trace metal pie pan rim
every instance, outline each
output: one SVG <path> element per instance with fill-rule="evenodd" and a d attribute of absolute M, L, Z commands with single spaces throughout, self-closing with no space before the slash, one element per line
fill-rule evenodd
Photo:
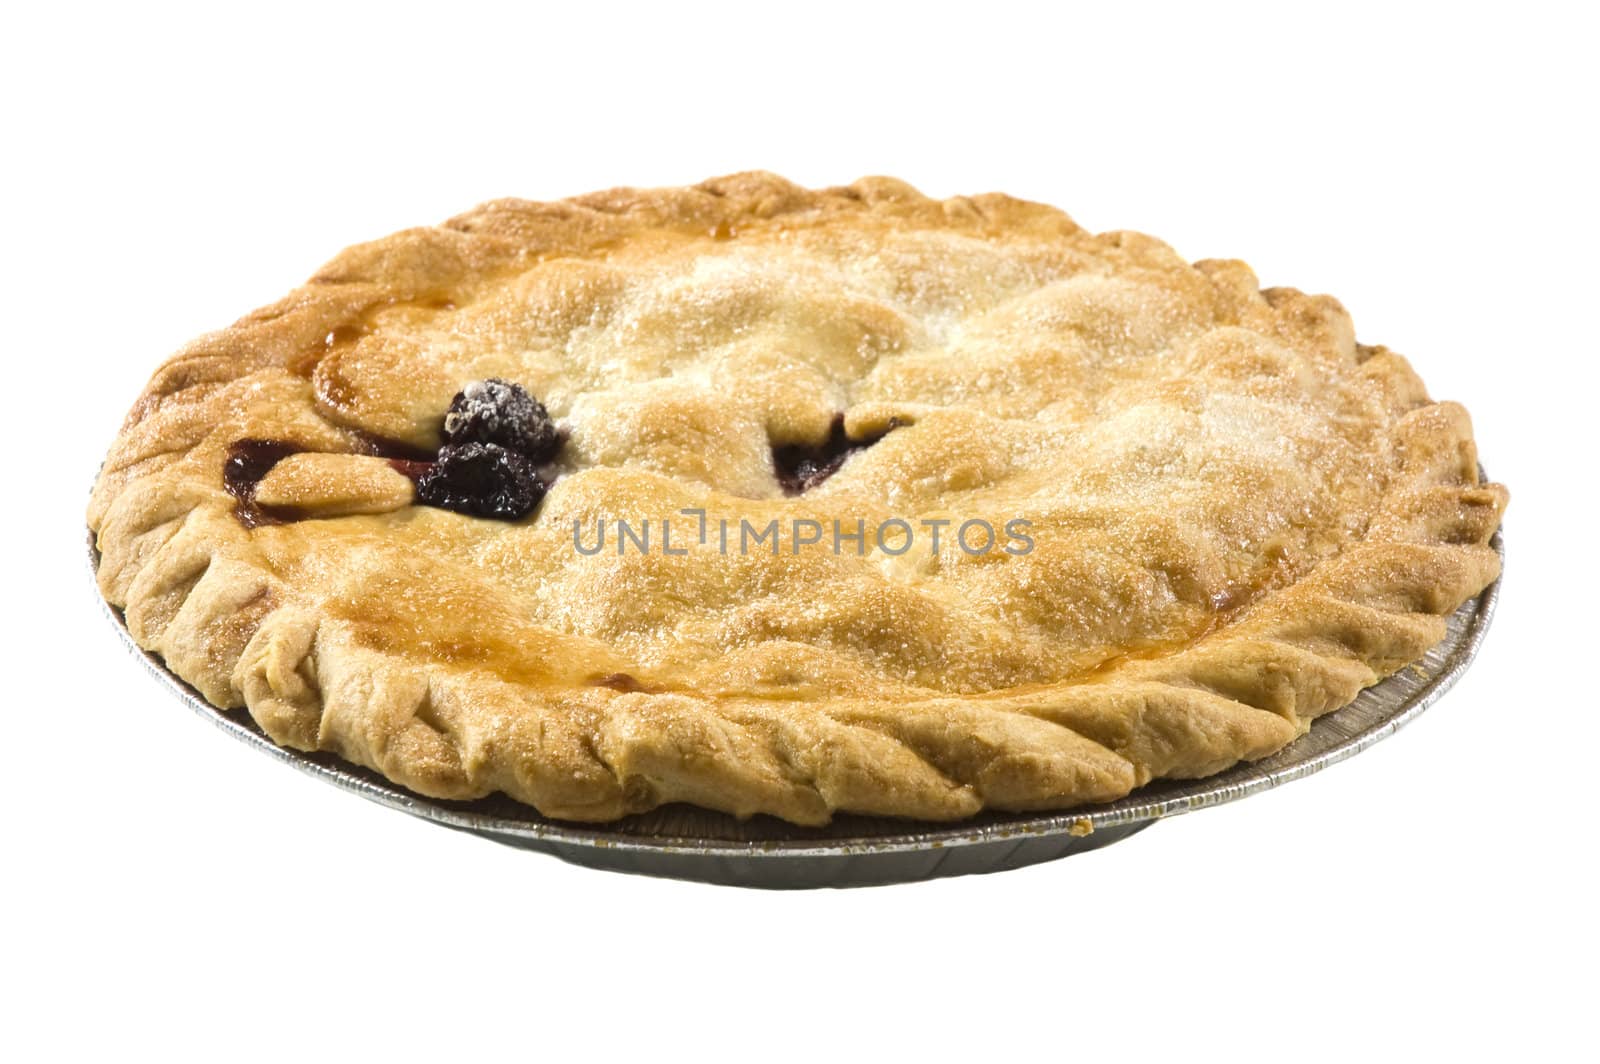
<path fill-rule="evenodd" d="M 1113 803 L 1046 813 L 993 814 L 982 822 L 907 822 L 907 831 L 824 840 L 790 839 L 737 840 L 675 835 L 639 835 L 608 830 L 605 825 L 542 819 L 526 820 L 450 807 L 338 760 L 324 760 L 274 743 L 239 711 L 217 709 L 132 638 L 120 610 L 93 592 L 126 648 L 136 655 L 168 690 L 226 733 L 313 777 L 384 806 L 446 827 L 504 840 L 529 840 L 611 851 L 747 859 L 811 858 L 913 852 L 1064 835 L 1084 837 L 1105 829 L 1148 824 L 1164 818 L 1235 801 L 1305 777 L 1352 757 L 1399 730 L 1444 696 L 1472 663 L 1488 630 L 1499 597 L 1500 576 L 1458 609 L 1473 611 L 1445 666 L 1388 716 L 1312 756 L 1265 771 L 1245 761 L 1202 780 L 1151 783 L 1189 783 L 1193 789 L 1179 796 L 1139 798 L 1140 789 Z M 98 552 L 91 530 L 87 551 L 91 577 L 97 572 Z M 1504 562 L 1503 536 L 1497 530 L 1490 543 Z M 1332 723 L 1347 706 L 1317 718 Z M 1301 737 L 1283 749 L 1290 752 Z"/>

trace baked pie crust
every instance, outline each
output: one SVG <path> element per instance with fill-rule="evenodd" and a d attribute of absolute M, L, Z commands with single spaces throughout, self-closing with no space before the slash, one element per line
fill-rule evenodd
<path fill-rule="evenodd" d="M 156 372 L 107 455 L 87 513 L 100 550 L 99 585 L 138 641 L 218 707 L 244 707 L 276 743 L 338 754 L 425 795 L 464 800 L 500 791 L 553 817 L 602 822 L 672 801 L 817 825 L 838 811 L 946 820 L 991 810 L 1052 809 L 1115 799 L 1156 778 L 1197 778 L 1273 752 L 1441 639 L 1448 614 L 1495 579 L 1503 487 L 1481 482 L 1466 410 L 1431 399 L 1401 356 L 1359 343 L 1336 300 L 1259 284 L 1238 260 L 1186 262 L 1162 242 L 1133 232 L 1086 233 L 1058 210 L 996 194 L 935 201 L 890 178 L 811 192 L 767 173 L 744 173 L 680 189 L 609 191 L 553 203 L 496 201 L 446 223 L 347 249 L 290 296 L 186 347 Z M 513 380 L 542 401 L 563 434 L 536 511 L 518 520 L 485 519 L 417 503 L 411 474 L 439 448 L 445 412 L 466 384 Z M 715 527 L 777 520 L 833 524 L 1026 522 L 1031 551 L 883 550 L 873 541 L 723 553 Z M 703 511 L 714 534 L 646 551 L 580 553 L 602 521 L 690 523 Z M 784 454 L 822 454 L 826 468 L 785 475 Z M 250 470 L 247 498 L 225 470 Z"/>

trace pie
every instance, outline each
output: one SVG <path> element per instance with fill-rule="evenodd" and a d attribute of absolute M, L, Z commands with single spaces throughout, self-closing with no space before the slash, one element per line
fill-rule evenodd
<path fill-rule="evenodd" d="M 603 822 L 672 802 L 814 826 L 841 812 L 937 820 L 1107 802 L 1157 779 L 1202 777 L 1275 751 L 1443 638 L 1447 615 L 1495 579 L 1504 488 L 1481 480 L 1467 411 L 1432 399 L 1400 355 L 1356 342 L 1349 316 L 1333 298 L 1267 288 L 1238 260 L 1185 261 L 1161 241 L 1132 232 L 1088 233 L 1056 209 L 995 194 L 935 201 L 887 177 L 814 192 L 760 172 L 667 190 L 618 189 L 551 203 L 508 200 L 344 251 L 289 296 L 187 346 L 156 371 L 108 453 L 87 512 L 99 549 L 98 585 L 137 641 L 219 708 L 243 708 L 277 744 L 338 755 L 423 795 L 464 800 L 501 792 L 553 818 Z"/>

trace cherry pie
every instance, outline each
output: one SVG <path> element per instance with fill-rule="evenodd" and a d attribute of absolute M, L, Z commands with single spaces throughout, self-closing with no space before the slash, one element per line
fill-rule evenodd
<path fill-rule="evenodd" d="M 1442 638 L 1448 614 L 1495 578 L 1504 488 L 1481 482 L 1467 412 L 1430 398 L 1405 360 L 1359 342 L 1337 301 L 1259 284 L 1238 260 L 1185 261 L 1162 242 L 1131 232 L 1088 234 L 1056 209 L 995 194 L 935 201 L 890 178 L 813 192 L 751 172 L 674 190 L 615 190 L 548 204 L 508 200 L 345 251 L 288 297 L 186 347 L 156 372 L 109 452 L 89 505 L 102 589 L 138 641 L 218 707 L 242 707 L 280 745 L 334 753 L 425 795 L 465 799 L 501 791 L 553 817 L 605 821 L 672 801 L 817 825 L 838 811 L 945 820 L 993 809 L 1052 809 L 1115 799 L 1156 778 L 1199 777 L 1271 753 Z"/>

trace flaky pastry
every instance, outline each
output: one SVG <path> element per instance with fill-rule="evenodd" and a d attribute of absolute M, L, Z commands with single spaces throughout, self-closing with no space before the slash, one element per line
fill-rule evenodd
<path fill-rule="evenodd" d="M 139 642 L 219 708 L 243 707 L 279 745 L 337 754 L 424 795 L 466 800 L 500 791 L 552 817 L 601 822 L 672 801 L 817 825 L 841 811 L 936 820 L 1111 801 L 1154 779 L 1200 777 L 1273 752 L 1441 639 L 1448 614 L 1495 579 L 1504 488 L 1481 482 L 1467 412 L 1431 399 L 1400 355 L 1359 343 L 1336 300 L 1259 284 L 1241 261 L 1185 261 L 1160 241 L 1131 232 L 1087 233 L 1056 209 L 995 194 L 936 201 L 885 177 L 812 192 L 765 173 L 744 173 L 677 190 L 614 190 L 552 203 L 499 200 L 447 222 L 347 249 L 289 296 L 187 346 L 156 372 L 110 450 L 89 504 L 102 592 Z"/>

